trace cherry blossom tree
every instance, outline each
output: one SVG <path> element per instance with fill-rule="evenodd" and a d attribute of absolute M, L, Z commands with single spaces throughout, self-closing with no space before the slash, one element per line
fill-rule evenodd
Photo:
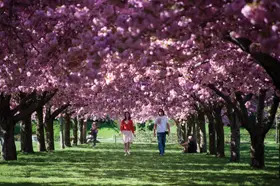
<path fill-rule="evenodd" d="M 15 122 L 28 120 L 33 112 L 37 110 L 38 120 L 38 135 L 42 145 L 39 149 L 44 150 L 43 125 L 47 130 L 47 150 L 53 150 L 52 122 L 67 106 L 82 120 L 92 116 L 99 117 L 109 116 L 119 118 L 128 109 L 136 120 L 144 120 L 155 115 L 158 108 L 164 108 L 170 117 L 175 119 L 201 115 L 202 109 L 210 121 L 214 118 L 218 139 L 217 146 L 218 156 L 224 156 L 223 145 L 223 125 L 220 114 L 226 110 L 231 123 L 232 134 L 231 147 L 231 160 L 239 160 L 239 125 L 236 118 L 245 126 L 249 123 L 250 113 L 259 113 L 258 120 L 260 127 L 266 122 L 262 117 L 265 95 L 272 105 L 266 130 L 259 129 L 254 131 L 246 127 L 252 138 L 252 145 L 261 155 L 254 159 L 252 165 L 261 168 L 264 164 L 261 159 L 263 139 L 254 145 L 258 136 L 265 136 L 275 116 L 274 111 L 278 106 L 276 93 L 274 99 L 271 103 L 274 86 L 279 89 L 279 12 L 280 2 L 235 0 L 229 1 L 217 1 L 149 0 L 151 1 L 129 0 L 119 1 L 113 0 L 37 1 L 39 2 L 27 1 L 9 0 L 0 2 L 0 39 L 0 95 L 0 125 L 4 135 L 3 157 L 7 160 L 16 159 L 13 131 Z M 246 105 L 255 103 L 258 97 L 259 109 L 248 112 Z M 232 44 L 238 45 L 239 49 Z M 43 110 L 45 115 L 43 120 Z"/>

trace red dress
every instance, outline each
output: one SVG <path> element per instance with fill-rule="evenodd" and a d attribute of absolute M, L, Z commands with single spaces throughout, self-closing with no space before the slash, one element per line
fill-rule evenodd
<path fill-rule="evenodd" d="M 128 123 L 125 122 L 125 120 L 122 120 L 120 130 L 123 131 L 131 131 L 134 135 L 134 128 L 133 121 L 132 120 L 128 120 Z"/>
<path fill-rule="evenodd" d="M 134 128 L 132 120 L 129 120 L 125 122 L 125 121 L 124 119 L 121 123 L 120 129 L 123 135 L 123 139 L 124 143 L 131 143 L 133 140 Z"/>

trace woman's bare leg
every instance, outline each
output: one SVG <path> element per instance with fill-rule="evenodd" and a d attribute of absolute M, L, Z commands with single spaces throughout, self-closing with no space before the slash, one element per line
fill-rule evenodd
<path fill-rule="evenodd" d="M 125 154 L 127 154 L 128 148 L 128 143 L 124 143 L 124 148 Z"/>
<path fill-rule="evenodd" d="M 128 149 L 128 154 L 130 154 L 130 148 L 131 144 L 132 143 L 128 142 L 127 151 Z"/>

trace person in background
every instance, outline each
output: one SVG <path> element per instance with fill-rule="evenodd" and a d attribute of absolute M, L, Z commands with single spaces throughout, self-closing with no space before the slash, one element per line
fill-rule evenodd
<path fill-rule="evenodd" d="M 133 122 L 131 119 L 130 113 L 129 112 L 125 112 L 124 114 L 124 118 L 121 122 L 121 124 L 120 129 L 123 136 L 124 148 L 125 154 L 124 154 L 125 156 L 130 155 L 130 147 L 134 137 L 135 137 L 134 131 L 134 127 Z"/>
<path fill-rule="evenodd" d="M 196 153 L 197 151 L 197 147 L 196 142 L 193 136 L 188 136 L 188 140 L 180 145 L 184 146 L 183 147 L 183 153 Z"/>
<path fill-rule="evenodd" d="M 95 121 L 93 121 L 92 126 L 90 130 L 91 132 L 92 137 L 93 135 L 93 147 L 97 146 L 96 145 L 97 137 L 98 129 Z"/>
<path fill-rule="evenodd" d="M 166 136 L 167 132 L 169 136 L 170 132 L 170 126 L 168 122 L 168 119 L 163 110 L 164 109 L 159 109 L 158 114 L 159 116 L 155 119 L 154 132 L 154 136 L 158 135 L 157 136 L 159 152 L 160 155 L 163 156 L 165 152 L 165 148 Z"/>

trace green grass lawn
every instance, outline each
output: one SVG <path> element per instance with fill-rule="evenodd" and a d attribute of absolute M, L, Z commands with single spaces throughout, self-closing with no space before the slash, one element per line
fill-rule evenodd
<path fill-rule="evenodd" d="M 57 150 L 51 153 L 43 152 L 37 152 L 34 154 L 18 154 L 18 160 L 9 162 L 0 161 L 0 185 L 88 185 L 159 185 L 193 185 L 197 184 L 206 185 L 271 185 L 276 184 L 279 163 L 278 156 L 278 147 L 274 144 L 266 144 L 266 168 L 262 170 L 255 170 L 249 167 L 249 144 L 242 144 L 241 149 L 241 163 L 228 163 L 229 150 L 226 146 L 227 158 L 218 158 L 204 154 L 181 154 L 179 145 L 167 145 L 167 151 L 165 157 L 159 157 L 156 144 L 134 144 L 132 148 L 132 155 L 125 158 L 122 148 L 122 144 L 103 143 L 99 143 L 96 148 L 91 148 L 90 145 L 82 145 L 62 150 Z"/>

